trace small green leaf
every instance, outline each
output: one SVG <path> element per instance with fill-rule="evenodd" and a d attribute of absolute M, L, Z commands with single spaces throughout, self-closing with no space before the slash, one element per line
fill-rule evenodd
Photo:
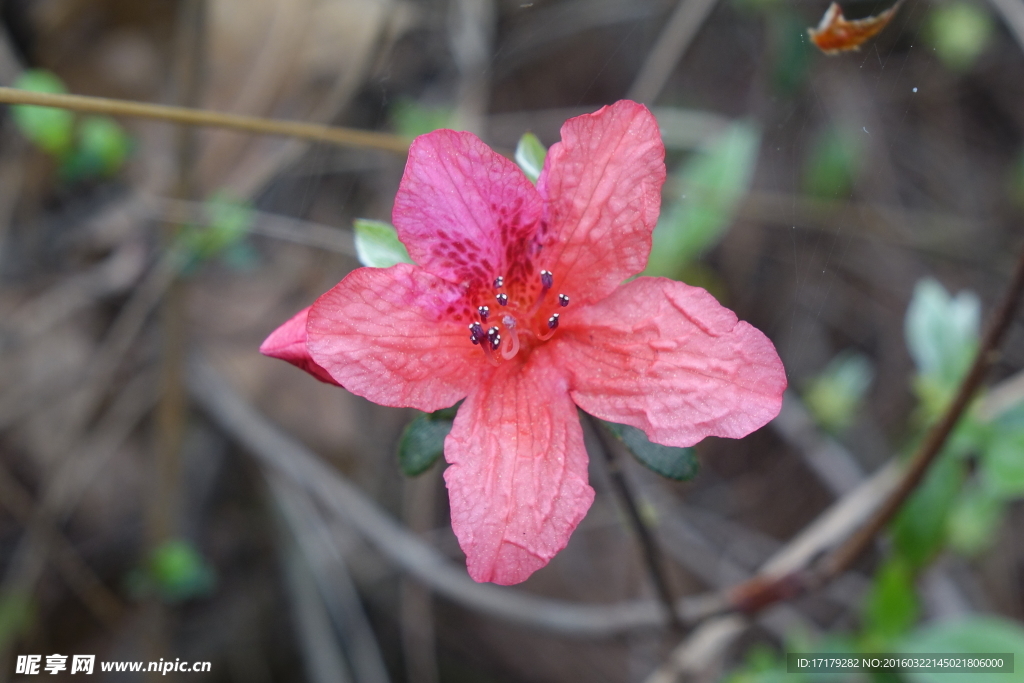
<path fill-rule="evenodd" d="M 247 202 L 236 201 L 223 192 L 216 192 L 204 204 L 203 209 L 207 220 L 205 226 L 189 225 L 184 226 L 179 234 L 178 241 L 181 262 L 180 267 L 183 272 L 188 272 L 203 261 L 218 256 L 239 246 L 251 230 L 254 219 L 254 211 Z"/>
<path fill-rule="evenodd" d="M 412 138 L 440 129 L 453 127 L 454 111 L 448 107 L 422 105 L 411 99 L 400 99 L 391 107 L 390 116 L 396 131 L 401 135 Z"/>
<path fill-rule="evenodd" d="M 987 490 L 1003 499 L 1012 499 L 1024 496 L 1024 431 L 1000 429 L 996 432 L 982 455 L 980 465 L 982 480 Z"/>
<path fill-rule="evenodd" d="M 753 126 L 744 122 L 731 125 L 706 151 L 694 154 L 683 167 L 680 174 L 681 195 L 662 215 L 653 234 L 653 246 L 645 275 L 672 277 L 679 277 L 688 263 L 700 257 L 717 243 L 731 224 L 737 205 L 749 188 L 756 162 L 761 133 Z"/>
<path fill-rule="evenodd" d="M 974 293 L 963 290 L 954 297 L 950 296 L 942 285 L 932 278 L 924 278 L 917 283 L 905 319 L 905 335 L 909 351 L 925 384 L 932 383 L 931 390 L 940 392 L 953 390 L 969 366 L 978 343 L 980 323 L 980 301 Z M 921 395 L 925 399 L 924 392 L 920 389 Z"/>
<path fill-rule="evenodd" d="M 818 135 L 804 164 L 803 175 L 803 185 L 805 193 L 826 199 L 845 198 L 851 191 L 863 165 L 864 155 L 864 146 L 861 140 L 847 131 L 830 127 Z"/>
<path fill-rule="evenodd" d="M 922 482 L 910 497 L 897 515 L 892 525 L 892 530 L 896 548 L 908 561 L 911 567 L 918 568 L 926 564 L 940 549 L 946 539 L 947 519 L 951 507 L 959 492 L 964 476 L 964 463 L 945 449 L 926 474 Z"/>
<path fill-rule="evenodd" d="M 61 158 L 70 153 L 73 141 L 74 114 L 68 110 L 30 105 L 14 105 L 12 108 L 14 121 L 19 130 L 34 144 L 46 152 L 56 157 Z M 53 73 L 45 70 L 35 69 L 25 71 L 16 81 L 12 87 L 29 91 L 64 95 L 67 91 L 62 81 Z"/>
<path fill-rule="evenodd" d="M 622 442 L 638 461 L 661 476 L 678 481 L 690 480 L 698 473 L 699 465 L 694 449 L 673 447 L 652 443 L 641 430 L 631 426 L 602 421 L 605 426 Z"/>
<path fill-rule="evenodd" d="M 131 150 L 131 141 L 124 129 L 115 121 L 108 117 L 91 116 L 83 119 L 78 129 L 77 146 L 71 163 L 75 166 L 75 177 L 107 176 L 117 172 L 123 165 Z"/>
<path fill-rule="evenodd" d="M 864 625 L 870 640 L 876 643 L 886 643 L 908 631 L 914 624 L 920 611 L 914 587 L 912 572 L 903 559 L 897 556 L 886 561 L 877 571 L 866 599 L 864 617 Z"/>
<path fill-rule="evenodd" d="M 970 556 L 976 555 L 988 547 L 993 538 L 1004 509 L 1003 503 L 989 491 L 978 485 L 968 485 L 961 493 L 951 509 L 948 520 L 948 537 L 951 547 L 962 554 Z"/>
<path fill-rule="evenodd" d="M 526 176 L 535 184 L 543 168 L 547 150 L 534 133 L 526 132 L 520 139 L 515 150 L 515 160 Z"/>
<path fill-rule="evenodd" d="M 1009 682 L 1024 683 L 1024 666 L 1020 666 L 1024 658 L 1024 628 L 1018 623 L 1000 617 L 973 615 L 961 619 L 932 623 L 914 631 L 899 643 L 897 651 L 903 653 L 970 654 L 1013 653 L 1015 657 L 1014 674 L 983 674 L 965 672 L 921 673 L 902 674 L 907 680 L 916 683 L 976 683 L 981 680 L 997 683 Z"/>
<path fill-rule="evenodd" d="M 0 646 L 6 647 L 15 641 L 31 627 L 36 615 L 36 604 L 31 594 L 21 591 L 4 593 L 0 600 Z"/>
<path fill-rule="evenodd" d="M 386 268 L 399 263 L 413 263 L 406 248 L 398 238 L 395 228 L 386 222 L 367 219 L 356 219 L 354 223 L 355 237 L 355 244 L 359 260 L 364 266 L 382 268 Z"/>
<path fill-rule="evenodd" d="M 147 566 L 149 578 L 160 596 L 168 602 L 177 602 L 210 594 L 215 586 L 215 576 L 213 570 L 194 546 L 185 540 L 170 540 L 159 546 L 152 552 Z"/>
<path fill-rule="evenodd" d="M 974 3 L 957 1 L 938 4 L 931 13 L 926 30 L 926 36 L 937 54 L 947 67 L 955 71 L 967 71 L 990 43 L 994 26 L 990 14 Z"/>
<path fill-rule="evenodd" d="M 871 362 L 864 355 L 850 352 L 842 352 L 836 356 L 820 374 L 808 382 L 803 397 L 809 411 L 817 423 L 826 430 L 833 433 L 840 433 L 850 426 L 873 378 L 873 368 Z"/>
<path fill-rule="evenodd" d="M 398 455 L 400 469 L 405 476 L 417 476 L 427 471 L 443 455 L 445 439 L 451 430 L 457 405 L 455 407 L 428 414 L 421 414 L 408 424 L 403 433 L 399 443 Z"/>

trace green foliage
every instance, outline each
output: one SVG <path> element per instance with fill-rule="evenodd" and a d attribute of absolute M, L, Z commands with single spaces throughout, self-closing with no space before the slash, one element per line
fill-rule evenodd
<path fill-rule="evenodd" d="M 981 458 L 980 473 L 985 489 L 992 494 L 1004 500 L 1024 496 L 1024 431 L 1017 429 L 999 429 L 993 435 Z"/>
<path fill-rule="evenodd" d="M 1009 175 L 1009 191 L 1011 199 L 1020 209 L 1024 209 L 1024 151 L 1022 151 L 1014 165 L 1011 167 Z"/>
<path fill-rule="evenodd" d="M 451 128 L 454 120 L 454 110 L 448 107 L 440 107 L 423 105 L 411 99 L 400 99 L 391 108 L 390 117 L 396 131 L 401 135 L 412 138 L 440 129 Z"/>
<path fill-rule="evenodd" d="M 851 192 L 863 166 L 864 158 L 862 141 L 856 136 L 843 129 L 828 127 L 817 136 L 804 163 L 803 174 L 803 188 L 806 194 L 828 199 L 844 198 Z"/>
<path fill-rule="evenodd" d="M 883 646 L 893 639 L 906 633 L 914 624 L 918 616 L 920 609 L 914 589 L 912 568 L 898 555 L 889 559 L 878 569 L 865 602 L 864 619 L 864 628 L 874 642 L 869 644 Z"/>
<path fill-rule="evenodd" d="M 73 141 L 74 114 L 68 110 L 30 105 L 14 105 L 12 109 L 14 122 L 22 134 L 42 150 L 61 160 L 71 152 Z M 14 83 L 13 87 L 30 91 L 55 94 L 64 94 L 68 91 L 62 81 L 54 73 L 41 69 L 26 70 Z"/>
<path fill-rule="evenodd" d="M 145 592 L 154 593 L 166 602 L 174 603 L 211 594 L 216 584 L 216 578 L 213 570 L 194 546 L 186 541 L 177 539 L 168 541 L 154 549 L 147 561 L 140 585 Z"/>
<path fill-rule="evenodd" d="M 926 416 L 932 418 L 940 414 L 952 396 L 960 380 L 968 368 L 978 344 L 980 321 L 980 302 L 975 294 L 964 290 L 952 298 L 939 282 L 927 277 L 917 283 L 905 319 L 905 338 L 918 372 L 915 387 Z"/>
<path fill-rule="evenodd" d="M 83 118 L 77 130 L 77 144 L 73 153 L 67 161 L 62 171 L 66 178 L 73 179 L 109 176 L 120 170 L 131 152 L 131 140 L 123 128 L 115 121 L 109 117 L 91 116 Z"/>
<path fill-rule="evenodd" d="M 807 383 L 803 396 L 804 402 L 815 421 L 825 430 L 837 434 L 846 430 L 852 422 L 872 381 L 874 372 L 870 360 L 864 355 L 847 351 L 837 355 L 822 372 Z"/>
<path fill-rule="evenodd" d="M 5 646 L 13 642 L 30 628 L 36 616 L 36 605 L 31 594 L 23 592 L 4 593 L 0 600 L 0 646 Z"/>
<path fill-rule="evenodd" d="M 661 476 L 678 481 L 685 481 L 693 478 L 698 473 L 699 463 L 693 448 L 682 448 L 666 446 L 650 442 L 643 431 L 631 426 L 602 421 L 605 426 L 620 440 L 639 462 Z"/>
<path fill-rule="evenodd" d="M 896 551 L 900 553 L 914 570 L 923 567 L 941 548 L 946 539 L 947 518 L 951 507 L 959 492 L 964 476 L 963 463 L 945 450 L 932 465 L 921 483 L 903 506 L 893 522 L 892 528 Z"/>
<path fill-rule="evenodd" d="M 689 264 L 717 244 L 731 223 L 737 205 L 749 188 L 756 162 L 760 141 L 760 132 L 751 124 L 735 123 L 705 151 L 693 155 L 680 170 L 681 196 L 663 212 L 653 235 L 653 247 L 645 275 L 680 278 Z"/>
<path fill-rule="evenodd" d="M 403 474 L 410 477 L 417 476 L 427 471 L 443 455 L 445 438 L 450 433 L 458 406 L 427 414 L 421 414 L 408 424 L 401 437 L 398 450 L 399 465 Z"/>
<path fill-rule="evenodd" d="M 547 150 L 534 133 L 526 132 L 520 139 L 515 150 L 515 160 L 526 176 L 535 184 L 543 168 Z"/>
<path fill-rule="evenodd" d="M 1024 668 L 1020 663 L 1024 654 L 1024 629 L 1020 624 L 1006 619 L 990 616 L 973 615 L 962 619 L 931 624 L 915 631 L 900 642 L 896 650 L 903 653 L 970 654 L 1015 653 L 1015 674 L 941 673 L 919 673 L 905 674 L 907 680 L 913 683 L 974 683 L 979 680 L 989 681 L 993 683 L 1007 681 L 1024 682 Z"/>
<path fill-rule="evenodd" d="M 772 42 L 773 53 L 772 80 L 777 90 L 784 94 L 795 93 L 806 81 L 813 59 L 814 52 L 808 39 L 806 21 L 802 15 L 787 7 L 773 8 L 766 18 Z"/>
<path fill-rule="evenodd" d="M 938 4 L 931 12 L 926 29 L 926 38 L 945 65 L 953 71 L 967 71 L 990 43 L 994 27 L 991 15 L 979 5 L 971 2 L 955 1 Z"/>
<path fill-rule="evenodd" d="M 989 546 L 1005 507 L 999 499 L 976 482 L 972 482 L 961 491 L 949 514 L 947 533 L 950 547 L 963 555 L 975 555 Z"/>
<path fill-rule="evenodd" d="M 364 266 L 382 268 L 386 268 L 399 263 L 413 263 L 406 248 L 398 238 L 395 228 L 387 222 L 365 219 L 355 219 L 354 224 L 356 250 L 359 260 Z"/>
<path fill-rule="evenodd" d="M 254 211 L 247 202 L 241 202 L 231 199 L 225 192 L 217 192 L 205 202 L 204 207 L 207 222 L 206 226 L 186 225 L 180 231 L 177 244 L 180 256 L 180 267 L 183 272 L 188 272 L 194 269 L 202 262 L 218 256 L 233 254 L 230 259 L 240 264 L 240 249 L 243 241 L 251 230 L 254 218 Z"/>

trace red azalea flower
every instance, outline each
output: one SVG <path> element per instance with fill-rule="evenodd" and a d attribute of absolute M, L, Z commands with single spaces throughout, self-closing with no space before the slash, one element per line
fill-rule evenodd
<path fill-rule="evenodd" d="M 594 498 L 577 406 L 596 417 L 641 428 L 654 443 L 687 447 L 710 435 L 740 438 L 777 416 L 786 382 L 784 369 L 771 342 L 704 291 L 669 279 L 642 277 L 624 283 L 646 267 L 665 177 L 664 150 L 656 121 L 644 106 L 625 100 L 564 123 L 561 142 L 552 146 L 535 188 L 514 163 L 494 152 L 472 134 L 440 130 L 415 139 L 394 205 L 393 222 L 416 265 L 358 269 L 273 334 L 260 349 L 379 404 L 434 412 L 464 399 L 444 446 L 452 523 L 474 580 L 508 584 L 520 583 L 562 549 Z"/>

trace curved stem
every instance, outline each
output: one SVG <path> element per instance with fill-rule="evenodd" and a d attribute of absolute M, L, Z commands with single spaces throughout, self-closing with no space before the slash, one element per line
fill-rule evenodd
<path fill-rule="evenodd" d="M 107 115 L 153 119 L 189 125 L 218 127 L 261 134 L 294 137 L 346 147 L 368 148 L 404 154 L 408 152 L 409 140 L 397 135 L 294 121 L 286 121 L 175 106 L 161 105 L 87 96 L 35 92 L 0 86 L 0 103 L 46 106 Z"/>

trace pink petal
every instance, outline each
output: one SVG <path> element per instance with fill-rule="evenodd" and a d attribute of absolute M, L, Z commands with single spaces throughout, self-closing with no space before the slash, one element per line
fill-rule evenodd
<path fill-rule="evenodd" d="M 516 260 L 536 231 L 541 211 L 541 202 L 537 191 L 515 163 L 493 151 L 473 134 L 448 130 L 440 130 L 418 137 L 412 144 L 404 175 L 394 203 L 393 222 L 412 259 L 429 271 L 454 283 L 489 282 L 498 275 L 506 274 L 509 263 Z"/>
<path fill-rule="evenodd" d="M 310 357 L 306 344 L 306 325 L 310 307 L 306 307 L 270 334 L 260 347 L 260 352 L 264 355 L 284 360 L 304 370 L 322 382 L 338 385 L 328 372 L 321 367 Z"/>
<path fill-rule="evenodd" d="M 651 246 L 651 235 L 659 214 L 661 188 L 665 180 L 664 149 L 657 122 L 645 106 L 630 101 L 620 101 L 597 112 L 568 120 L 561 128 L 562 142 L 551 146 L 537 187 L 546 203 L 545 219 L 551 240 L 545 266 L 555 274 L 555 291 L 564 292 L 580 303 L 599 301 L 610 294 L 621 282 L 645 269 Z"/>
<path fill-rule="evenodd" d="M 399 264 L 387 269 L 361 268 L 352 272 L 315 302 L 309 313 L 307 347 L 312 358 L 349 391 L 382 405 L 416 408 L 428 412 L 451 406 L 466 395 L 479 382 L 478 375 L 485 364 L 484 357 L 469 340 L 468 317 L 459 288 L 413 265 Z"/>
<path fill-rule="evenodd" d="M 626 284 L 602 302 L 567 314 L 554 351 L 571 376 L 571 396 L 580 408 L 600 418 L 641 428 L 655 442 L 672 446 L 689 446 L 710 435 L 739 438 L 759 428 L 778 415 L 787 381 L 784 368 L 771 341 L 751 325 L 741 321 L 704 290 L 667 279 L 642 277 Z"/>
<path fill-rule="evenodd" d="M 577 411 L 568 396 L 564 375 L 552 365 L 548 354 L 536 350 L 525 365 L 505 363 L 462 404 L 444 448 L 449 465 L 444 474 L 449 491 L 452 526 L 467 557 L 467 569 L 473 579 L 507 585 L 522 582 L 561 550 L 593 501 L 594 491 L 588 484 L 587 458 Z"/>

